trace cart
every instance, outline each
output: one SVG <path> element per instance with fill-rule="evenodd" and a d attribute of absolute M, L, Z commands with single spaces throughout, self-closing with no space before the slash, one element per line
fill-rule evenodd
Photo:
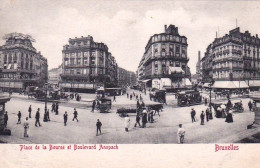
<path fill-rule="evenodd" d="M 100 110 L 100 113 L 104 113 L 109 112 L 110 108 L 111 110 L 111 106 L 112 102 L 111 104 L 111 99 L 103 98 L 101 100 L 100 98 L 100 103 L 97 108 Z"/>

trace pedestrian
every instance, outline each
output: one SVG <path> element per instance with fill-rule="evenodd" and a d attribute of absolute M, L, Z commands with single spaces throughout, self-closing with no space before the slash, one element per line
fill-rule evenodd
<path fill-rule="evenodd" d="M 57 101 L 56 106 L 56 110 L 55 113 L 56 111 L 55 115 L 58 115 L 59 106 Z"/>
<path fill-rule="evenodd" d="M 196 112 L 192 107 L 191 114 L 192 123 L 197 121 L 195 119 Z"/>
<path fill-rule="evenodd" d="M 24 137 L 29 137 L 28 132 L 29 126 L 28 117 L 26 117 L 26 120 L 23 125 L 24 127 Z"/>
<path fill-rule="evenodd" d="M 141 127 L 140 120 L 140 116 L 137 112 L 136 118 L 136 122 L 134 126 L 135 127 L 136 127 L 138 123 L 139 127 Z"/>
<path fill-rule="evenodd" d="M 52 106 L 51 112 L 55 112 L 55 110 L 56 106 L 54 102 L 53 101 Z"/>
<path fill-rule="evenodd" d="M 96 136 L 98 136 L 98 131 L 99 131 L 101 135 L 101 128 L 102 124 L 99 120 L 98 118 L 97 121 L 96 125 L 97 129 Z"/>
<path fill-rule="evenodd" d="M 94 100 L 93 100 L 91 113 L 92 111 L 93 113 L 96 105 L 96 101 Z"/>
<path fill-rule="evenodd" d="M 28 111 L 29 113 L 29 118 L 31 118 L 31 115 L 32 109 L 30 104 Z"/>
<path fill-rule="evenodd" d="M 125 126 L 125 130 L 127 133 L 130 125 L 130 119 L 128 115 L 126 115 L 125 120 L 125 124 L 124 122 Z"/>
<path fill-rule="evenodd" d="M 129 98 L 129 94 L 127 92 L 127 100 Z"/>
<path fill-rule="evenodd" d="M 209 108 L 207 108 L 206 111 L 206 117 L 207 123 L 209 121 L 209 117 L 210 113 L 209 112 Z"/>
<path fill-rule="evenodd" d="M 231 112 L 228 112 L 226 118 L 225 122 L 230 123 L 234 122 L 233 121 L 233 117 Z"/>
<path fill-rule="evenodd" d="M 116 96 L 114 94 L 113 98 L 113 102 L 116 102 Z"/>
<path fill-rule="evenodd" d="M 204 99 L 205 103 L 205 106 L 207 106 L 207 98 Z"/>
<path fill-rule="evenodd" d="M 248 103 L 249 110 L 251 111 L 253 106 L 253 105 L 250 100 Z"/>
<path fill-rule="evenodd" d="M 182 128 L 182 124 L 179 124 L 179 129 L 178 127 L 177 135 L 178 139 L 177 139 L 179 144 L 183 144 L 184 142 L 185 130 L 186 129 Z"/>
<path fill-rule="evenodd" d="M 200 116 L 201 120 L 201 125 L 204 125 L 204 121 L 205 115 L 203 110 Z"/>
<path fill-rule="evenodd" d="M 7 110 L 4 115 L 4 128 L 8 127 L 7 126 L 8 119 L 8 115 L 7 112 L 8 114 Z"/>
<path fill-rule="evenodd" d="M 38 109 L 35 116 L 36 122 L 35 120 L 35 124 L 36 128 L 38 123 L 39 126 L 41 126 L 40 121 L 40 112 L 38 111 L 40 111 L 39 107 Z"/>
<path fill-rule="evenodd" d="M 67 111 L 66 110 L 63 116 L 64 120 L 64 126 L 66 126 L 68 117 Z"/>
<path fill-rule="evenodd" d="M 18 120 L 17 124 L 21 124 L 21 112 L 19 111 L 17 115 L 18 116 Z"/>
<path fill-rule="evenodd" d="M 144 107 L 142 114 L 142 128 L 145 128 L 146 127 L 147 119 L 147 111 Z"/>
<path fill-rule="evenodd" d="M 46 113 L 47 121 L 50 121 L 49 110 L 49 108 Z"/>
<path fill-rule="evenodd" d="M 73 112 L 74 116 L 72 120 L 73 122 L 74 120 L 75 119 L 76 119 L 78 123 L 79 120 L 77 119 L 78 113 L 76 110 L 76 108 L 74 108 L 74 114 Z"/>
<path fill-rule="evenodd" d="M 132 100 L 132 94 L 130 94 L 130 100 Z"/>

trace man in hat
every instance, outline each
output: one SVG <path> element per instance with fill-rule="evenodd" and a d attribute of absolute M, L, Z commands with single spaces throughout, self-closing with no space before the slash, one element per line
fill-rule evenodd
<path fill-rule="evenodd" d="M 40 111 L 39 107 L 38 109 L 35 116 L 36 122 L 35 120 L 35 124 L 36 128 L 38 123 L 39 126 L 41 126 L 40 121 L 40 112 L 38 111 Z"/>
<path fill-rule="evenodd" d="M 67 111 L 66 110 L 63 116 L 64 120 L 64 125 L 65 127 L 67 122 L 68 116 Z"/>
<path fill-rule="evenodd" d="M 76 108 L 74 108 L 74 114 L 73 112 L 74 116 L 72 120 L 73 122 L 75 118 L 77 121 L 78 123 L 78 121 L 77 117 L 78 113 L 76 110 Z"/>
<path fill-rule="evenodd" d="M 191 114 L 192 123 L 197 121 L 195 119 L 196 112 L 192 107 Z"/>
<path fill-rule="evenodd" d="M 96 125 L 97 129 L 96 136 L 98 136 L 98 131 L 99 131 L 101 135 L 101 128 L 102 124 L 99 120 L 98 118 L 97 121 Z"/>

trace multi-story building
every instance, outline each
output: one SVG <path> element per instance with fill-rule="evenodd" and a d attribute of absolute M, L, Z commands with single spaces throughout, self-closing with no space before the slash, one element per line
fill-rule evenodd
<path fill-rule="evenodd" d="M 187 65 L 189 59 L 187 55 L 187 46 L 188 48 L 187 39 L 185 36 L 181 36 L 178 31 L 178 28 L 173 25 L 168 25 L 170 26 L 165 25 L 165 32 L 151 36 L 145 48 L 144 54 L 139 64 L 137 72 L 138 81 L 146 84 L 145 87 L 160 88 L 158 89 L 165 88 L 184 88 L 188 85 L 190 85 L 190 71 Z"/>
<path fill-rule="evenodd" d="M 117 72 L 118 78 L 117 76 L 118 82 L 118 86 L 123 87 L 132 86 L 136 84 L 136 77 L 135 73 L 124 69 L 119 67 L 118 70 L 118 74 Z"/>
<path fill-rule="evenodd" d="M 36 41 L 29 35 L 25 35 L 20 33 L 11 33 L 4 36 L 3 39 L 6 40 L 4 45 L 0 47 L 0 70 L 1 68 L 0 77 L 0 88 L 7 90 L 11 90 L 15 91 L 19 90 L 24 89 L 28 86 L 37 86 L 41 87 L 47 82 L 48 78 L 48 68 L 47 59 L 42 56 L 41 53 L 36 51 L 36 50 L 31 43 Z"/>
<path fill-rule="evenodd" d="M 215 38 L 215 39 L 208 47 L 204 57 L 201 61 L 202 63 L 202 73 L 204 82 L 217 81 L 233 81 L 230 83 L 216 82 L 214 83 L 215 87 L 219 87 L 220 83 L 224 88 L 224 85 L 228 85 L 226 87 L 236 86 L 239 88 L 245 88 L 249 86 L 253 87 L 258 86 L 260 87 L 260 58 L 259 56 L 260 40 L 257 35 L 253 37 L 247 30 L 245 33 L 241 33 L 239 27 L 232 30 L 224 36 L 219 38 Z"/>
<path fill-rule="evenodd" d="M 62 72 L 61 64 L 58 68 L 54 68 L 48 71 L 48 76 L 49 74 L 48 78 L 48 82 L 51 84 L 54 84 L 58 85 L 58 84 L 60 81 L 60 76 Z"/>
<path fill-rule="evenodd" d="M 109 87 L 117 85 L 117 64 L 115 59 L 109 51 L 108 53 L 108 47 L 103 43 L 98 43 L 94 41 L 92 36 L 84 37 L 83 36 L 79 38 L 75 37 L 74 39 L 69 38 L 69 44 L 63 46 L 62 55 L 62 70 L 60 86 L 66 90 L 71 91 L 85 92 L 92 91 L 101 86 Z"/>

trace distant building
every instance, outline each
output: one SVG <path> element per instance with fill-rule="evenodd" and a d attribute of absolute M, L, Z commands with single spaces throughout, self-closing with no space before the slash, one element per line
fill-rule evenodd
<path fill-rule="evenodd" d="M 62 72 L 61 64 L 58 68 L 54 68 L 48 71 L 48 76 L 49 74 L 48 78 L 48 82 L 52 84 L 57 84 L 58 86 L 58 82 L 59 83 L 61 79 L 60 80 L 60 76 Z"/>
<path fill-rule="evenodd" d="M 0 88 L 6 90 L 10 90 L 17 91 L 21 89 L 24 89 L 29 86 L 37 86 L 42 87 L 48 79 L 48 68 L 47 59 L 42 56 L 41 53 L 36 51 L 36 50 L 31 43 L 36 41 L 29 35 L 25 35 L 20 33 L 12 33 L 5 35 L 3 39 L 7 40 L 4 45 L 0 47 L 0 70 L 1 68 L 0 77 Z"/>
<path fill-rule="evenodd" d="M 107 46 L 103 43 L 98 43 L 94 41 L 92 36 L 84 37 L 79 38 L 75 37 L 74 39 L 69 38 L 69 44 L 63 46 L 62 55 L 62 71 L 61 78 L 60 87 L 68 91 L 87 92 L 93 91 L 97 88 L 103 86 L 108 87 L 112 87 L 117 85 L 117 69 L 118 67 L 115 59 L 109 51 Z"/>
<path fill-rule="evenodd" d="M 118 74 L 117 72 L 118 78 L 117 76 L 118 80 L 118 86 L 123 87 L 132 86 L 136 84 L 136 76 L 134 72 L 129 71 L 122 68 L 118 67 Z"/>
<path fill-rule="evenodd" d="M 184 88 L 188 85 L 191 85 L 190 80 L 190 72 L 189 68 L 187 64 L 189 60 L 187 53 L 187 46 L 188 48 L 187 39 L 185 36 L 181 36 L 178 31 L 178 28 L 173 25 L 168 25 L 170 26 L 165 25 L 165 29 L 164 33 L 156 34 L 151 36 L 145 48 L 144 54 L 139 64 L 137 72 L 138 81 L 145 84 L 145 87 L 160 88 L 158 89 L 164 88 L 168 88 L 175 89 Z"/>
<path fill-rule="evenodd" d="M 251 88 L 260 87 L 260 59 L 259 55 L 260 41 L 257 34 L 253 36 L 247 31 L 244 33 L 240 32 L 240 28 L 239 27 L 228 32 L 230 33 L 222 37 L 216 37 L 212 43 L 208 46 L 204 56 L 201 61 L 202 67 L 202 78 L 203 82 L 215 81 L 214 87 L 224 87 L 225 84 L 227 88 L 229 87 L 244 88 L 250 87 Z"/>

